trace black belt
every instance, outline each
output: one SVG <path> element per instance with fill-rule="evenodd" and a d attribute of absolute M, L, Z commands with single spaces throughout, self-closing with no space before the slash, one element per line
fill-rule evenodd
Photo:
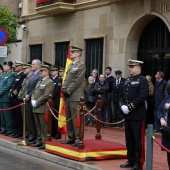
<path fill-rule="evenodd" d="M 124 100 L 125 105 L 127 105 L 131 103 L 132 102 L 128 100 Z"/>

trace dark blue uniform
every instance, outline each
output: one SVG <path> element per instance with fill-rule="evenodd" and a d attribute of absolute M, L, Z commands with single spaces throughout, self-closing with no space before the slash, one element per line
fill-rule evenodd
<path fill-rule="evenodd" d="M 149 92 L 147 91 L 149 90 L 148 83 L 145 77 L 144 77 L 139 74 L 135 76 L 128 78 L 127 79 L 123 85 L 122 92 L 120 96 L 120 106 L 124 105 L 128 106 L 129 111 L 130 110 L 129 114 L 124 115 L 125 119 L 125 134 L 127 150 L 127 154 L 128 162 L 137 166 L 142 167 L 144 163 L 145 159 L 145 118 L 146 114 L 145 101 L 147 98 Z"/>
<path fill-rule="evenodd" d="M 54 83 L 55 88 L 53 93 L 54 107 L 59 113 L 60 96 L 61 87 L 62 83 L 62 78 L 57 76 L 54 78 L 52 78 L 52 80 Z M 56 120 L 53 116 L 52 119 L 52 136 L 55 136 L 53 137 L 57 139 L 61 138 L 61 134 L 58 130 L 58 120 Z M 54 112 L 57 117 L 58 117 L 58 114 L 55 110 Z"/>
<path fill-rule="evenodd" d="M 16 106 L 16 105 L 20 104 L 20 102 L 17 97 L 20 90 L 22 86 L 22 83 L 26 75 L 25 76 L 23 72 L 21 72 L 15 75 L 15 79 L 11 88 L 9 92 L 9 98 L 10 96 L 12 106 Z M 12 110 L 13 123 L 14 127 L 13 133 L 12 137 L 17 137 L 22 136 L 23 125 L 23 121 L 22 117 L 21 108 L 19 107 L 20 108 L 16 108 Z"/>

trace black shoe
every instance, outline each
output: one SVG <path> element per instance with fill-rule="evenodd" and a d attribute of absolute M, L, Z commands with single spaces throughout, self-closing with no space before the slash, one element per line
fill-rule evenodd
<path fill-rule="evenodd" d="M 72 147 L 74 147 L 78 146 L 79 142 L 76 142 L 72 144 Z"/>
<path fill-rule="evenodd" d="M 60 143 L 62 144 L 73 144 L 75 142 L 72 140 L 66 140 L 62 142 Z"/>
<path fill-rule="evenodd" d="M 8 136 L 12 134 L 12 132 L 10 133 L 8 132 L 4 134 L 4 136 Z"/>
<path fill-rule="evenodd" d="M 38 141 L 39 140 L 34 140 L 32 143 L 32 144 L 36 144 Z"/>
<path fill-rule="evenodd" d="M 37 143 L 30 145 L 33 147 L 40 147 L 44 144 L 40 141 L 37 142 Z"/>
<path fill-rule="evenodd" d="M 43 143 L 43 145 L 38 148 L 40 149 L 45 149 L 45 145 Z"/>
<path fill-rule="evenodd" d="M 26 140 L 28 142 L 32 142 L 37 139 L 35 137 L 31 137 Z"/>
<path fill-rule="evenodd" d="M 9 135 L 8 136 L 12 137 L 16 135 L 16 133 L 11 133 L 13 134 Z"/>
<path fill-rule="evenodd" d="M 131 170 L 142 170 L 142 168 L 138 165 L 134 165 Z"/>
<path fill-rule="evenodd" d="M 6 134 L 7 131 L 3 130 L 2 131 L 1 129 L 0 134 Z"/>
<path fill-rule="evenodd" d="M 56 139 L 61 139 L 61 134 L 55 134 L 57 135 L 53 138 Z"/>
<path fill-rule="evenodd" d="M 120 165 L 120 168 L 129 168 L 134 166 L 134 164 L 127 161 L 126 163 Z"/>
<path fill-rule="evenodd" d="M 13 136 L 11 137 L 13 138 L 19 138 L 20 136 L 21 135 L 17 134 Z"/>

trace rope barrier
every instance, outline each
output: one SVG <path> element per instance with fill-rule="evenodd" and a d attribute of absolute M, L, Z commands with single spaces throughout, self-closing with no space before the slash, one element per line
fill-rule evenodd
<path fill-rule="evenodd" d="M 107 125 L 114 125 L 119 124 L 125 121 L 124 120 L 124 119 L 120 121 L 114 123 L 110 123 L 106 122 L 108 123 L 102 121 L 98 119 L 91 113 L 96 107 L 96 105 L 89 111 L 85 105 L 83 108 L 83 110 L 87 112 L 84 116 L 87 116 L 88 114 L 96 120 L 100 122 L 101 123 L 103 123 Z M 59 120 L 52 111 L 52 110 L 50 107 L 50 111 L 51 109 L 50 113 L 51 111 L 52 114 L 55 118 L 56 119 L 59 121 L 64 122 L 70 121 L 73 117 L 76 117 L 74 116 L 78 113 L 76 113 L 69 119 L 65 121 Z M 58 112 L 54 107 L 53 110 L 55 111 L 59 114 L 63 116 L 66 116 L 64 115 L 63 114 Z M 80 110 L 80 106 L 79 107 L 78 105 L 77 110 Z M 48 106 L 49 108 L 49 103 Z"/>
<path fill-rule="evenodd" d="M 162 147 L 160 148 L 163 148 L 166 152 L 170 153 L 170 150 L 168 149 L 164 146 L 152 135 L 152 137 L 156 143 L 160 146 Z"/>
<path fill-rule="evenodd" d="M 0 111 L 11 110 L 21 106 L 22 105 L 23 105 L 23 103 L 15 106 L 14 106 L 10 108 L 0 109 Z"/>
<path fill-rule="evenodd" d="M 54 117 L 56 119 L 61 122 L 67 122 L 71 120 L 75 117 L 77 113 L 75 113 L 70 119 L 63 121 L 65 120 L 59 120 L 50 107 L 47 101 L 47 105 L 51 113 Z M 62 114 L 60 114 L 63 116 L 66 116 Z"/>

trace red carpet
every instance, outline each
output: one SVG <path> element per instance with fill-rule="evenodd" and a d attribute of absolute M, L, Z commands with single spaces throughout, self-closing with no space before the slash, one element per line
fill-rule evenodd
<path fill-rule="evenodd" d="M 62 156 L 67 158 L 79 161 L 94 160 L 98 160 L 114 158 L 126 158 L 127 150 L 125 146 L 126 145 L 119 144 L 117 143 L 100 140 L 84 140 L 85 148 L 84 150 L 80 150 L 76 147 L 72 147 L 71 144 L 62 144 L 59 142 L 54 141 L 50 142 L 46 142 L 46 150 L 47 152 Z"/>

